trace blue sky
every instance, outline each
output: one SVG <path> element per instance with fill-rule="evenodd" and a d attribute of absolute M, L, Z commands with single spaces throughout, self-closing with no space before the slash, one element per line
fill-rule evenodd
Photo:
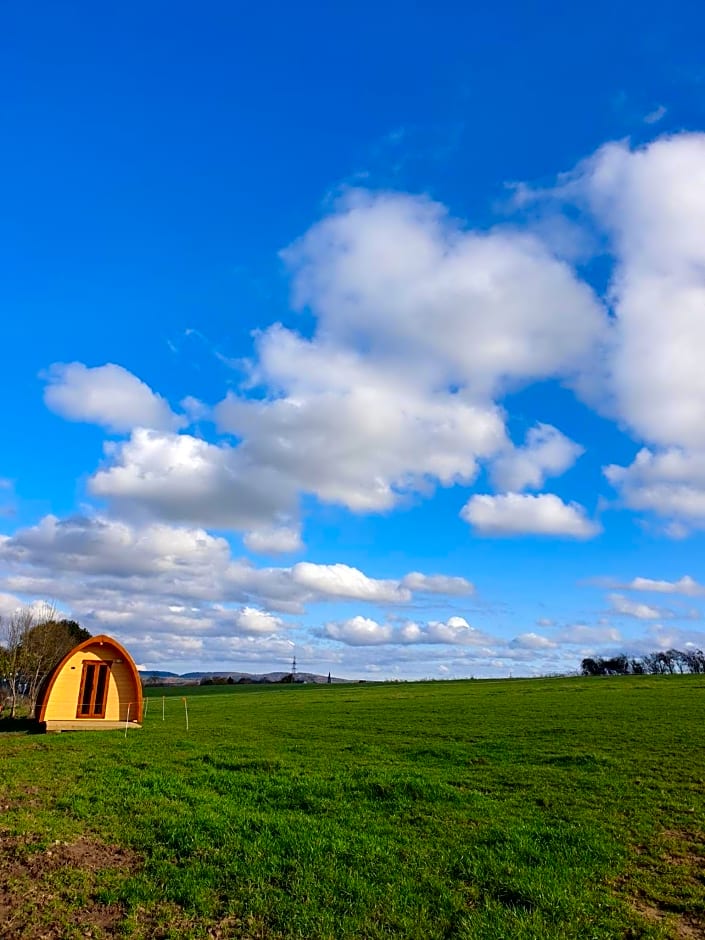
<path fill-rule="evenodd" d="M 584 655 L 704 644 L 705 414 L 705 60 L 705 15 L 697 3 L 497 4 L 482 10 L 451 3 L 341 5 L 126 3 L 109 10 L 93 3 L 7 4 L 0 15 L 2 217 L 0 370 L 5 396 L 0 473 L 0 612 L 47 601 L 93 630 L 115 634 L 147 668 L 283 669 L 295 652 L 302 670 L 366 677 L 532 675 L 576 668 Z"/>

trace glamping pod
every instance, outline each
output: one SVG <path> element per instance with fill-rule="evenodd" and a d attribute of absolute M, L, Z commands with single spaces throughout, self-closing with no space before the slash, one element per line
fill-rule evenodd
<path fill-rule="evenodd" d="M 44 725 L 46 731 L 85 730 L 101 730 L 126 726 L 141 727 L 143 702 L 141 681 L 135 664 L 129 654 L 118 642 L 106 635 L 98 635 L 82 642 L 67 654 L 47 678 L 40 691 L 35 712 L 36 719 Z"/>

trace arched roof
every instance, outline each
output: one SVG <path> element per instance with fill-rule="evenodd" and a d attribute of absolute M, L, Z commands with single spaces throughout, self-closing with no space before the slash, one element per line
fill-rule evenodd
<path fill-rule="evenodd" d="M 142 709 L 142 686 L 136 664 L 126 649 L 116 640 L 106 635 L 96 635 L 88 638 L 71 649 L 47 677 L 40 688 L 35 709 L 35 716 L 38 721 L 44 721 L 46 709 L 56 679 L 70 659 L 77 653 L 96 645 L 112 647 L 116 654 L 116 658 L 121 658 L 126 666 L 133 680 L 138 701 L 137 720 L 141 721 Z"/>

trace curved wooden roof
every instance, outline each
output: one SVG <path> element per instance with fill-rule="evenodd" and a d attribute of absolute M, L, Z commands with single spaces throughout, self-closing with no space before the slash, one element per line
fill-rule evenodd
<path fill-rule="evenodd" d="M 117 654 L 116 658 L 121 658 L 129 671 L 134 683 L 138 707 L 135 721 L 141 721 L 143 705 L 142 685 L 135 662 L 125 648 L 116 640 L 106 635 L 96 635 L 83 641 L 69 651 L 47 677 L 40 688 L 35 709 L 35 716 L 38 721 L 44 721 L 46 709 L 53 687 L 58 676 L 66 664 L 76 653 L 95 645 L 112 647 Z"/>

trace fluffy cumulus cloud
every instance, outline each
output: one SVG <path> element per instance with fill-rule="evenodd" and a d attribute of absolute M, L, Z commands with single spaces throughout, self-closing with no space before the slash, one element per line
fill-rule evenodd
<path fill-rule="evenodd" d="M 300 529 L 294 527 L 281 526 L 249 531 L 244 535 L 244 544 L 250 551 L 261 554 L 284 554 L 298 551 L 303 548 Z"/>
<path fill-rule="evenodd" d="M 624 590 L 651 592 L 670 594 L 679 594 L 687 596 L 705 596 L 705 587 L 687 574 L 676 581 L 660 580 L 641 577 L 636 577 L 627 583 L 614 585 Z"/>
<path fill-rule="evenodd" d="M 405 603 L 411 599 L 411 591 L 397 581 L 374 579 L 370 578 L 357 569 L 343 564 L 324 565 L 301 562 L 292 567 L 292 580 L 298 585 L 318 595 L 388 603 Z"/>
<path fill-rule="evenodd" d="M 382 623 L 359 615 L 341 622 L 330 622 L 326 624 L 323 632 L 325 637 L 353 646 L 396 645 L 440 645 L 486 647 L 494 646 L 500 642 L 471 626 L 463 617 L 457 616 L 450 617 L 447 621 L 432 621 L 422 624 L 412 621 L 408 621 L 401 625 Z"/>
<path fill-rule="evenodd" d="M 211 649 L 226 637 L 285 638 L 298 625 L 283 615 L 303 615 L 310 605 L 352 600 L 378 606 L 409 605 L 416 591 L 423 596 L 431 587 L 439 594 L 444 581 L 451 596 L 471 587 L 464 579 L 415 572 L 397 579 L 376 579 L 351 566 L 301 563 L 288 567 L 257 567 L 247 560 L 233 558 L 228 542 L 201 529 L 171 526 L 153 522 L 134 524 L 105 517 L 76 516 L 65 520 L 49 515 L 35 525 L 0 538 L 0 608 L 13 611 L 28 597 L 54 597 L 64 610 L 80 618 L 89 629 L 113 631 L 132 642 L 146 632 L 153 638 L 162 634 L 198 638 Z"/>
<path fill-rule="evenodd" d="M 375 620 L 358 615 L 345 621 L 337 623 L 333 622 L 326 624 L 324 632 L 327 637 L 354 646 L 366 646 L 384 644 L 391 642 L 393 634 L 393 628 L 388 624 L 379 624 Z"/>
<path fill-rule="evenodd" d="M 680 627 L 673 624 L 666 625 L 660 624 L 652 624 L 641 638 L 633 644 L 635 652 L 643 654 L 659 650 L 677 649 L 684 650 L 700 650 L 705 649 L 705 634 L 701 631 Z"/>
<path fill-rule="evenodd" d="M 28 603 L 16 595 L 0 592 L 0 622 L 11 619 L 14 615 L 19 614 L 23 616 L 29 610 L 38 621 L 50 618 L 66 618 L 69 614 L 58 605 L 36 599 Z"/>
<path fill-rule="evenodd" d="M 284 389 L 280 396 L 256 401 L 230 393 L 215 411 L 220 429 L 243 440 L 239 448 L 251 466 L 270 468 L 298 492 L 313 494 L 324 502 L 342 505 L 355 512 L 376 512 L 391 509 L 409 492 L 428 492 L 430 484 L 471 484 L 478 471 L 478 460 L 491 456 L 506 443 L 502 413 L 492 402 L 475 402 L 458 390 L 426 388 L 408 368 L 394 372 L 380 364 L 376 366 L 360 353 L 331 345 L 329 340 L 305 340 L 277 326 L 259 340 L 259 367 L 261 379 L 272 389 Z"/>
<path fill-rule="evenodd" d="M 438 592 L 445 576 L 426 576 L 418 572 L 396 579 L 375 579 L 356 568 L 342 564 L 326 565 L 302 562 L 290 567 L 257 567 L 245 560 L 232 558 L 228 541 L 199 529 L 169 526 L 159 522 L 136 525 L 108 518 L 78 516 L 66 519 L 48 516 L 32 527 L 20 530 L 11 537 L 0 537 L 0 560 L 8 573 L 5 581 L 28 586 L 34 578 L 38 594 L 51 584 L 50 596 L 60 596 L 62 578 L 71 573 L 83 584 L 89 577 L 106 590 L 122 589 L 141 594 L 152 592 L 172 596 L 177 600 L 207 600 L 263 604 L 267 607 L 301 613 L 307 603 L 330 599 L 362 601 L 381 604 L 407 604 L 414 594 L 406 579 L 425 588 L 426 577 Z M 456 594 L 463 579 L 447 577 L 449 593 Z M 56 582 L 47 581 L 54 573 Z"/>
<path fill-rule="evenodd" d="M 634 510 L 644 510 L 668 520 L 665 527 L 667 533 L 676 537 L 687 534 L 691 528 L 705 529 L 705 452 L 690 452 L 677 447 L 655 452 L 647 448 L 641 448 L 630 466 L 609 465 L 605 469 L 605 476 L 619 492 L 625 505 Z"/>
<path fill-rule="evenodd" d="M 401 582 L 402 586 L 414 592 L 452 596 L 465 596 L 474 593 L 474 585 L 463 577 L 438 575 L 428 575 L 418 572 L 411 572 L 403 577 Z"/>
<path fill-rule="evenodd" d="M 637 439 L 648 444 L 629 467 L 607 466 L 607 476 L 629 508 L 665 518 L 665 531 L 676 537 L 705 526 L 705 378 L 700 352 L 705 344 L 705 185 L 705 133 L 686 133 L 659 139 L 633 150 L 627 142 L 607 144 L 585 161 L 553 193 L 561 201 L 578 202 L 591 213 L 598 227 L 606 233 L 614 263 L 609 290 L 613 321 L 601 371 L 596 368 L 591 397 L 630 430 Z"/>
<path fill-rule="evenodd" d="M 46 392 L 48 406 L 74 420 L 96 421 L 114 432 L 133 432 L 129 441 L 114 445 L 90 485 L 94 494 L 170 522 L 232 528 L 244 532 L 253 552 L 296 551 L 300 546 L 300 497 L 306 493 L 357 512 L 389 511 L 411 493 L 429 494 L 434 486 L 471 485 L 484 463 L 497 490 L 511 494 L 542 488 L 547 478 L 565 473 L 583 449 L 548 423 L 531 427 L 522 446 L 512 446 L 507 437 L 501 396 L 523 384 L 555 377 L 574 386 L 648 444 L 630 467 L 608 466 L 606 475 L 629 508 L 662 515 L 672 536 L 705 523 L 705 374 L 698 357 L 705 337 L 701 314 L 705 300 L 705 229 L 704 225 L 705 134 L 680 134 L 633 150 L 626 142 L 606 145 L 568 174 L 549 195 L 555 204 L 578 203 L 606 235 L 614 265 L 608 294 L 611 320 L 590 288 L 539 237 L 512 227 L 477 231 L 453 219 L 441 204 L 406 194 L 352 190 L 283 255 L 292 275 L 294 305 L 311 312 L 315 328 L 307 339 L 277 324 L 261 332 L 249 370 L 247 391 L 231 392 L 212 411 L 221 432 L 237 437 L 236 445 L 211 443 L 177 432 L 186 420 L 136 377 L 114 364 L 92 369 L 77 363 L 52 367 Z M 560 510 L 559 533 L 596 531 L 573 504 Z M 541 504 L 523 503 L 524 510 L 556 515 L 557 505 L 541 495 Z"/>
<path fill-rule="evenodd" d="M 634 601 L 622 595 L 616 593 L 609 596 L 612 608 L 611 613 L 635 618 L 641 620 L 656 620 L 674 617 L 673 611 L 665 608 L 661 608 L 641 602 Z"/>
<path fill-rule="evenodd" d="M 583 447 L 569 439 L 554 427 L 546 424 L 540 424 L 528 430 L 525 443 L 522 447 L 512 447 L 499 455 L 493 462 L 491 468 L 491 480 L 498 490 L 518 492 L 526 488 L 541 489 L 547 477 L 562 475 L 584 451 Z"/>
<path fill-rule="evenodd" d="M 234 622 L 239 629 L 245 634 L 266 635 L 275 634 L 281 631 L 283 626 L 282 620 L 265 611 L 250 607 L 245 607 L 235 613 L 234 618 Z"/>
<path fill-rule="evenodd" d="M 185 417 L 174 414 L 165 400 L 134 375 L 122 367 L 111 363 L 98 367 L 90 368 L 79 362 L 67 363 L 57 363 L 51 366 L 46 375 L 45 402 L 50 409 L 68 420 L 98 424 L 111 432 L 122 433 L 140 427 L 169 430 L 181 428 L 187 423 Z"/>
<path fill-rule="evenodd" d="M 291 481 L 281 475 L 275 467 L 253 464 L 242 449 L 225 444 L 213 444 L 190 435 L 137 428 L 127 441 L 106 445 L 107 466 L 95 473 L 88 484 L 92 495 L 105 498 L 126 512 L 133 512 L 170 522 L 260 532 L 275 519 L 288 515 L 296 509 L 296 493 Z"/>
<path fill-rule="evenodd" d="M 705 426 L 701 418 L 705 401 L 705 377 L 700 352 L 705 344 L 705 274 L 705 134 L 681 134 L 632 150 L 626 142 L 606 145 L 580 167 L 575 182 L 597 219 L 609 234 L 617 263 L 611 287 L 616 324 L 611 360 L 611 385 L 619 415 L 645 440 L 662 447 L 685 447 L 696 452 L 705 449 Z"/>
<path fill-rule="evenodd" d="M 452 616 L 446 621 L 431 621 L 425 624 L 409 622 L 399 629 L 398 634 L 400 641 L 405 643 L 444 644 L 466 646 L 486 646 L 498 643 L 497 641 L 469 624 L 465 618 L 458 616 Z"/>
<path fill-rule="evenodd" d="M 369 349 L 380 367 L 423 377 L 431 387 L 454 384 L 466 387 L 476 396 L 485 397 L 516 381 L 570 373 L 583 365 L 603 331 L 603 314 L 591 290 L 537 240 L 512 230 L 480 232 L 465 228 L 449 216 L 444 207 L 427 199 L 403 195 L 352 191 L 341 200 L 336 211 L 313 228 L 283 255 L 294 273 L 296 304 L 314 310 L 325 334 L 343 346 Z"/>
<path fill-rule="evenodd" d="M 157 576 L 167 573 L 172 580 L 180 573 L 191 583 L 199 576 L 224 569 L 230 559 L 228 543 L 223 539 L 215 537 L 202 530 L 176 528 L 159 523 L 136 527 L 122 521 L 97 517 L 78 516 L 62 519 L 49 514 L 34 526 L 18 530 L 14 536 L 0 540 L 0 557 L 7 563 L 38 569 L 44 568 L 83 575 L 120 578 Z"/>
<path fill-rule="evenodd" d="M 538 535 L 585 539 L 591 538 L 600 532 L 600 526 L 587 518 L 584 508 L 576 503 L 566 504 L 555 494 L 540 494 L 536 495 L 510 493 L 498 496 L 474 495 L 461 510 L 461 517 L 480 534 L 494 536 Z"/>
<path fill-rule="evenodd" d="M 56 598 L 92 630 L 112 630 L 132 639 L 147 630 L 152 636 L 163 632 L 187 635 L 233 635 L 270 633 L 284 627 L 283 621 L 252 607 L 252 601 L 265 603 L 261 585 L 243 577 L 243 563 L 231 559 L 228 543 L 201 530 L 170 527 L 160 523 L 136 527 L 116 520 L 80 517 L 63 520 L 46 516 L 39 524 L 0 541 L 0 586 L 21 595 Z M 271 578 L 276 591 L 276 574 Z"/>
<path fill-rule="evenodd" d="M 496 475 L 536 487 L 545 476 L 564 471 L 580 450 L 557 431 L 544 425 L 532 432 L 525 447 L 512 454 L 498 397 L 524 383 L 555 376 L 568 380 L 583 371 L 604 336 L 607 318 L 590 288 L 536 238 L 513 230 L 475 231 L 452 219 L 441 205 L 410 195 L 353 191 L 342 198 L 332 212 L 283 253 L 292 275 L 295 306 L 310 309 L 316 326 L 309 339 L 275 324 L 259 336 L 245 391 L 231 392 L 212 410 L 220 432 L 237 437 L 237 445 L 217 444 L 174 432 L 174 417 L 143 406 L 124 416 L 110 413 L 107 402 L 94 409 L 98 418 L 116 430 L 134 430 L 130 439 L 106 451 L 106 465 L 91 478 L 91 492 L 129 510 L 172 522 L 233 528 L 247 533 L 248 547 L 266 552 L 298 549 L 298 509 L 302 493 L 359 512 L 388 511 L 411 493 L 429 494 L 435 486 L 472 485 L 483 462 L 502 454 Z M 53 408 L 88 375 L 95 385 L 102 375 L 76 365 L 46 392 Z M 154 394 L 122 369 L 120 379 L 155 404 Z M 76 390 L 74 412 L 64 405 L 62 413 L 85 416 L 84 396 Z"/>

